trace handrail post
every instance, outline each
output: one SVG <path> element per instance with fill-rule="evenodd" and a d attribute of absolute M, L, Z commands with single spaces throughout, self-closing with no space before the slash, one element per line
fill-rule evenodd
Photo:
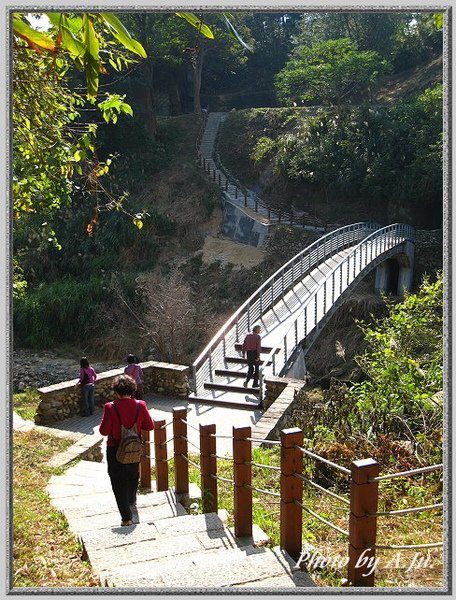
<path fill-rule="evenodd" d="M 370 478 L 378 476 L 380 465 L 372 458 L 352 461 L 351 470 L 350 500 L 349 535 L 349 546 L 348 581 L 355 586 L 374 586 L 375 570 L 375 548 L 368 548 L 376 543 L 377 518 L 368 516 L 369 513 L 376 513 L 378 506 L 378 482 L 369 482 Z"/>
<path fill-rule="evenodd" d="M 204 425 L 200 424 L 199 428 L 200 432 L 200 453 L 202 503 L 203 513 L 217 512 L 218 508 L 218 495 L 216 473 L 217 475 L 216 440 L 215 434 L 216 432 L 216 424 Z"/>
<path fill-rule="evenodd" d="M 302 475 L 303 465 L 303 453 L 296 447 L 303 444 L 303 432 L 299 427 L 281 430 L 281 465 L 280 488 L 280 546 L 295 560 L 299 558 L 302 548 L 302 508 L 295 502 L 302 502 L 303 494 L 303 481 L 294 475 L 297 473 Z"/>
<path fill-rule="evenodd" d="M 165 491 L 169 489 L 168 471 L 167 450 L 166 437 L 165 420 L 154 421 L 155 426 L 154 431 L 155 462 L 156 480 L 156 491 Z"/>
<path fill-rule="evenodd" d="M 251 427 L 233 427 L 233 444 L 234 512 L 234 522 L 235 538 L 252 536 L 252 489 L 245 486 L 251 486 L 252 480 L 252 469 L 251 465 L 252 455 L 252 445 L 250 440 L 244 438 L 251 438 Z"/>
<path fill-rule="evenodd" d="M 184 421 L 187 415 L 187 409 L 184 407 L 175 407 L 173 410 L 173 425 L 174 447 L 175 482 L 175 494 L 188 495 L 189 491 L 189 472 L 187 460 L 188 454 L 188 445 L 186 440 L 187 436 L 187 426 Z"/>
<path fill-rule="evenodd" d="M 141 440 L 143 444 L 143 452 L 141 456 L 140 463 L 140 478 L 141 486 L 145 488 L 151 489 L 151 466 L 150 462 L 151 458 L 150 453 L 150 434 L 148 430 L 141 430 Z"/>

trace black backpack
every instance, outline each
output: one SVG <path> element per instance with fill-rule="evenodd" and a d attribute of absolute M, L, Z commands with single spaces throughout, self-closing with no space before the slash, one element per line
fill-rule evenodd
<path fill-rule="evenodd" d="M 119 462 L 123 464 L 139 463 L 142 455 L 142 444 L 137 432 L 136 424 L 139 412 L 140 404 L 136 401 L 136 413 L 134 421 L 130 428 L 125 427 L 122 422 L 118 409 L 114 402 L 112 404 L 121 424 L 121 439 L 116 453 L 116 457 Z"/>

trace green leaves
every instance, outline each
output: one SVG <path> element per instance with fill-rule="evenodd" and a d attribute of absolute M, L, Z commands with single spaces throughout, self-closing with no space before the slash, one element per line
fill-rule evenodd
<path fill-rule="evenodd" d="M 117 121 L 118 115 L 122 113 L 133 117 L 133 111 L 130 105 L 124 102 L 125 95 L 114 94 L 112 95 L 108 95 L 106 99 L 98 104 L 98 108 L 102 111 L 103 118 L 107 123 L 111 122 L 115 124 Z"/>
<path fill-rule="evenodd" d="M 41 53 L 44 49 L 53 53 L 56 49 L 56 44 L 50 37 L 32 28 L 23 20 L 14 15 L 12 21 L 14 34 L 25 40 L 31 48 L 33 48 L 36 52 Z"/>
<path fill-rule="evenodd" d="M 87 96 L 90 102 L 94 102 L 98 91 L 100 73 L 107 74 L 106 69 L 100 55 L 100 49 L 105 49 L 108 45 L 101 31 L 96 31 L 96 26 L 102 24 L 105 30 L 119 43 L 121 47 L 143 58 L 147 55 L 142 45 L 130 35 L 119 19 L 113 13 L 84 13 L 80 16 L 73 13 L 58 13 L 50 12 L 46 14 L 53 26 L 55 39 L 36 30 L 26 23 L 20 14 L 13 15 L 13 27 L 14 35 L 25 40 L 29 46 L 39 53 L 45 51 L 56 53 L 62 48 L 68 52 L 76 68 L 85 73 L 87 85 Z M 110 64 L 117 70 L 121 70 L 123 66 L 129 62 L 127 58 L 122 56 L 114 61 L 115 52 L 110 47 L 107 51 Z"/>
<path fill-rule="evenodd" d="M 433 15 L 434 19 L 434 23 L 437 30 L 439 30 L 443 29 L 444 25 L 444 14 L 442 13 L 436 13 Z"/>
<path fill-rule="evenodd" d="M 349 393 L 350 397 L 356 400 L 360 412 L 358 416 L 366 428 L 371 427 L 374 434 L 396 432 L 400 437 L 425 431 L 441 414 L 441 407 L 431 401 L 432 397 L 443 389 L 443 321 L 442 317 L 443 281 L 441 273 L 433 284 L 425 277 L 416 294 L 408 294 L 400 304 L 388 303 L 389 313 L 386 318 L 376 321 L 373 326 L 360 325 L 371 348 L 364 355 L 357 357 L 357 361 L 369 379 L 352 387 Z"/>
<path fill-rule="evenodd" d="M 276 77 L 276 84 L 281 100 L 290 105 L 297 105 L 310 101 L 314 103 L 335 104 L 348 101 L 355 93 L 358 100 L 360 94 L 365 93 L 369 84 L 381 73 L 386 71 L 387 65 L 385 61 L 381 61 L 379 55 L 372 51 L 359 51 L 355 42 L 347 38 L 327 41 L 318 43 L 311 47 L 303 46 L 297 46 L 292 57 Z"/>
<path fill-rule="evenodd" d="M 126 48 L 144 58 L 148 56 L 142 45 L 137 40 L 133 39 L 121 22 L 113 13 L 100 13 L 100 17 L 107 25 L 113 36 Z"/>
<path fill-rule="evenodd" d="M 95 101 L 98 89 L 100 67 L 99 48 L 99 42 L 92 22 L 86 13 L 83 18 L 83 28 L 84 50 L 83 61 L 87 84 L 87 96 L 90 101 Z"/>
<path fill-rule="evenodd" d="M 197 29 L 199 33 L 200 33 L 209 39 L 214 39 L 214 35 L 212 31 L 209 26 L 205 24 L 202 20 L 195 16 L 194 14 L 186 12 L 179 12 L 175 15 L 185 20 L 190 24 Z"/>

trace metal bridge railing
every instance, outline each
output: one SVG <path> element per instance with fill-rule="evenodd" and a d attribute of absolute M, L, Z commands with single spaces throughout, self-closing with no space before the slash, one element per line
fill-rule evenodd
<path fill-rule="evenodd" d="M 274 306 L 296 283 L 304 278 L 312 270 L 331 256 L 350 246 L 357 245 L 365 238 L 380 228 L 379 224 L 369 223 L 358 223 L 345 226 L 327 234 L 306 248 L 282 266 L 253 293 L 230 318 L 208 344 L 192 365 L 195 393 L 199 392 L 206 380 L 213 380 L 213 370 L 234 347 L 266 312 Z"/>
<path fill-rule="evenodd" d="M 284 336 L 271 350 L 260 370 L 260 393 L 263 388 L 262 381 L 267 374 L 280 375 L 299 347 L 300 343 L 308 337 L 331 311 L 338 305 L 355 280 L 370 265 L 375 267 L 378 258 L 407 240 L 414 241 L 415 230 L 406 224 L 394 224 L 378 230 L 365 237 L 360 243 L 355 246 L 352 253 L 346 257 L 326 275 L 325 279 L 310 293 L 309 297 L 303 304 L 293 323 Z"/>

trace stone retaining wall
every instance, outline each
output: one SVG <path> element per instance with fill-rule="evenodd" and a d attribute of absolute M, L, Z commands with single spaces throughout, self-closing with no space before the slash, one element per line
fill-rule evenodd
<path fill-rule="evenodd" d="M 265 411 L 259 420 L 252 429 L 252 437 L 257 438 L 273 440 L 279 439 L 281 429 L 286 428 L 289 421 L 289 417 L 297 400 L 297 393 L 306 385 L 306 381 L 302 380 L 275 377 L 271 376 L 264 380 L 266 388 L 264 400 Z M 262 442 L 254 442 L 253 446 L 262 446 Z M 269 447 L 266 443 L 263 447 Z"/>
<path fill-rule="evenodd" d="M 35 423 L 41 425 L 48 425 L 80 413 L 81 403 L 81 389 L 75 385 L 79 379 L 75 379 L 38 389 L 41 399 L 35 417 Z M 185 366 L 158 362 L 154 361 L 140 363 L 143 370 L 144 388 L 144 393 L 160 393 L 175 396 L 188 396 L 189 390 L 188 378 L 189 368 Z M 114 399 L 115 395 L 111 388 L 114 377 L 123 373 L 124 368 L 104 372 L 97 375 L 95 394 L 95 403 L 101 405 Z"/>

